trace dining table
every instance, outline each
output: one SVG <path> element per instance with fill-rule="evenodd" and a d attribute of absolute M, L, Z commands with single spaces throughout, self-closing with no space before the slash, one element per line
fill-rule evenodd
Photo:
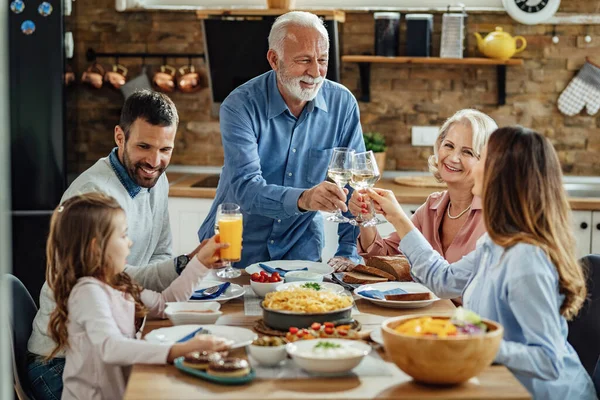
<path fill-rule="evenodd" d="M 128 400 L 177 399 L 241 399 L 245 400 L 262 399 L 418 399 L 501 399 L 522 400 L 531 399 L 531 395 L 504 365 L 490 365 L 478 375 L 459 385 L 436 386 L 418 383 L 389 361 L 382 346 L 371 343 L 389 369 L 387 376 L 360 376 L 355 374 L 333 377 L 312 376 L 295 379 L 256 378 L 251 382 L 241 385 L 230 386 L 213 383 L 187 374 L 170 365 L 135 364 L 131 371 L 124 398 Z M 413 314 L 452 314 L 455 307 L 451 300 L 439 300 L 424 308 L 399 309 L 382 307 L 354 295 L 357 312 L 351 316 L 361 324 L 361 330 L 378 330 L 384 320 L 397 316 Z M 243 327 L 252 330 L 260 315 L 245 315 L 244 296 L 228 301 L 221 305 L 222 316 L 217 320 L 216 325 Z M 173 325 L 169 320 L 147 320 L 143 329 L 144 336 L 155 329 Z M 251 291 L 248 275 L 244 273 L 241 277 L 228 280 L 244 287 L 246 291 Z M 247 358 L 245 347 L 233 350 L 230 355 L 237 357 Z M 222 280 L 213 275 L 209 279 Z"/>

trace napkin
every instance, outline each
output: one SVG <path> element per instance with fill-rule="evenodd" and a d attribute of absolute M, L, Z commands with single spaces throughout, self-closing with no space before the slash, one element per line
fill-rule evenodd
<path fill-rule="evenodd" d="M 376 290 L 365 290 L 357 293 L 362 296 L 380 300 L 385 300 L 385 295 L 389 295 L 404 294 L 408 293 L 408 292 L 400 288 L 397 288 L 393 289 L 384 291 Z"/>
<path fill-rule="evenodd" d="M 331 276 L 331 280 L 336 283 L 342 286 L 349 291 L 352 292 L 357 288 L 363 285 L 361 284 L 352 284 L 344 282 L 343 281 L 343 277 L 344 273 L 342 272 L 338 272 L 340 273 L 332 273 Z"/>
<path fill-rule="evenodd" d="M 262 269 L 271 274 L 275 272 L 278 272 L 283 278 L 287 272 L 296 271 L 308 271 L 307 267 L 299 269 L 289 270 L 284 270 L 280 268 L 273 268 L 265 264 L 259 263 L 259 265 Z"/>
<path fill-rule="evenodd" d="M 190 300 L 205 300 L 218 298 L 219 296 L 225 292 L 230 285 L 230 282 L 226 282 L 222 284 L 221 284 L 218 290 L 218 291 L 213 294 L 209 295 L 204 295 L 204 291 L 208 288 L 198 290 L 194 292 L 190 298 Z"/>

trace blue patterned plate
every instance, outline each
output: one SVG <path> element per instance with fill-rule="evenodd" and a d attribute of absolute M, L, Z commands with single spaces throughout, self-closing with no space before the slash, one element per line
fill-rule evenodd
<path fill-rule="evenodd" d="M 230 385 L 238 385 L 247 383 L 252 381 L 256 377 L 254 369 L 251 369 L 249 374 L 239 377 L 224 377 L 214 376 L 209 374 L 205 371 L 187 367 L 183 365 L 184 356 L 179 358 L 175 359 L 174 364 L 176 368 L 190 375 L 209 381 L 219 384 Z"/>

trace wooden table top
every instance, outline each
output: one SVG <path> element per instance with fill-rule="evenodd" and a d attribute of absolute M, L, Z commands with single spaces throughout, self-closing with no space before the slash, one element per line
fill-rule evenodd
<path fill-rule="evenodd" d="M 392 376 L 378 377 L 364 377 L 354 376 L 330 378 L 292 379 L 256 379 L 251 383 L 239 386 L 226 386 L 214 384 L 185 374 L 171 365 L 146 365 L 138 364 L 133 367 L 124 399 L 245 399 L 370 399 L 374 398 L 393 399 L 532 399 L 527 391 L 514 377 L 506 367 L 498 365 L 488 367 L 480 375 L 461 385 L 448 387 L 427 386 L 416 383 L 393 364 L 389 364 Z M 452 313 L 454 306 L 449 300 L 442 300 L 425 309 L 393 309 L 380 307 L 361 299 L 356 299 L 356 304 L 360 313 L 352 316 L 361 323 L 363 330 L 371 330 L 379 328 L 384 319 L 395 316 L 424 313 Z M 250 329 L 260 316 L 245 316 L 243 297 L 222 304 L 223 315 L 217 320 L 218 325 L 240 326 Z M 171 325 L 169 320 L 155 320 L 146 322 L 145 334 L 154 329 Z M 240 284 L 248 284 L 248 275 L 231 281 Z M 244 349 L 237 349 L 233 355 L 243 357 L 247 356 Z M 386 360 L 386 354 L 380 349 L 380 355 Z"/>

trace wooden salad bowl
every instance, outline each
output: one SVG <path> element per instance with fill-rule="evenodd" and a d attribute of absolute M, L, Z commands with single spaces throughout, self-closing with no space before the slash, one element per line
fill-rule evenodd
<path fill-rule="evenodd" d="M 430 384 L 444 385 L 461 383 L 477 375 L 492 363 L 498 351 L 503 335 L 503 327 L 498 323 L 488 320 L 481 320 L 488 326 L 488 331 L 484 334 L 480 335 L 440 338 L 433 336 L 423 336 L 417 337 L 395 332 L 394 328 L 411 319 L 422 317 L 429 317 L 445 319 L 450 319 L 450 315 L 423 315 L 409 315 L 387 319 L 382 324 L 382 333 L 385 350 L 389 358 L 403 371 L 417 381 Z"/>

